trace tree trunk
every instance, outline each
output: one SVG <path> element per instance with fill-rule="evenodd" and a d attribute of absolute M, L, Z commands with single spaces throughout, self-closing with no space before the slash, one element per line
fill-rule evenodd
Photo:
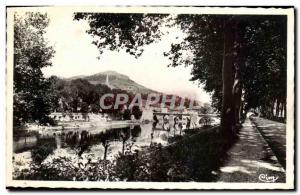
<path fill-rule="evenodd" d="M 240 122 L 240 113 L 241 101 L 242 91 L 240 85 L 241 85 L 240 82 L 240 77 L 238 77 L 236 76 L 234 81 L 233 92 L 234 100 L 233 105 L 234 103 L 235 120 L 235 124 L 239 124 Z"/>
<path fill-rule="evenodd" d="M 242 96 L 241 81 L 241 76 L 240 69 L 239 64 L 240 66 L 240 60 L 238 59 L 235 64 L 234 66 L 235 68 L 235 74 L 234 81 L 233 85 L 232 92 L 234 98 L 233 101 L 234 99 L 233 105 L 234 103 L 235 121 L 235 125 L 240 124 L 240 114 L 241 100 Z"/>
<path fill-rule="evenodd" d="M 273 99 L 270 103 L 269 107 L 270 111 L 269 110 L 270 114 L 270 119 L 273 119 L 274 115 L 274 103 Z"/>
<path fill-rule="evenodd" d="M 286 101 L 284 101 L 283 104 L 283 109 L 284 113 L 283 117 L 286 122 L 287 112 L 286 105 Z"/>
<path fill-rule="evenodd" d="M 242 119 L 243 122 L 244 120 L 244 103 L 242 100 L 241 103 L 239 112 L 239 116 L 240 120 Z"/>
<path fill-rule="evenodd" d="M 277 117 L 276 110 L 276 105 L 277 107 L 276 103 L 277 105 L 276 101 L 277 101 L 275 98 L 273 108 L 273 113 L 274 117 Z"/>
<path fill-rule="evenodd" d="M 279 109 L 280 103 L 278 99 L 276 101 L 276 117 L 280 118 L 278 117 L 280 117 L 279 113 Z"/>
<path fill-rule="evenodd" d="M 280 116 L 283 117 L 284 117 L 283 108 L 284 110 L 284 102 L 281 102 L 280 111 Z"/>
<path fill-rule="evenodd" d="M 104 142 L 102 143 L 104 147 L 104 155 L 103 160 L 106 160 L 107 156 L 107 152 L 109 144 Z"/>
<path fill-rule="evenodd" d="M 232 22 L 224 22 L 224 48 L 223 53 L 222 76 L 223 85 L 222 96 L 222 103 L 221 122 L 221 126 L 224 133 L 229 134 L 234 133 L 236 119 L 235 118 L 234 97 L 232 92 L 233 88 L 234 78 L 234 56 L 233 52 L 234 48 L 234 28 L 232 24 Z"/>
<path fill-rule="evenodd" d="M 279 111 L 280 109 L 279 113 L 280 111 L 280 117 L 284 117 L 283 109 L 284 105 L 284 103 L 285 102 L 281 101 Z"/>

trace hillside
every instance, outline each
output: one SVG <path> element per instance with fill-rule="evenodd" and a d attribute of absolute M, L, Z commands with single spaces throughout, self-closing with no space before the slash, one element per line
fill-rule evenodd
<path fill-rule="evenodd" d="M 74 80 L 79 78 L 87 80 L 90 83 L 94 85 L 101 84 L 106 85 L 106 80 L 108 76 L 108 80 L 110 87 L 123 90 L 134 93 L 140 93 L 145 94 L 154 93 L 155 91 L 148 88 L 139 84 L 132 80 L 126 75 L 121 74 L 115 71 L 104 71 L 106 72 L 102 72 L 95 74 L 87 76 L 77 76 L 66 79 L 69 80 Z"/>
<path fill-rule="evenodd" d="M 163 95 L 163 94 L 168 95 L 166 94 L 161 92 L 155 91 L 139 84 L 136 82 L 132 80 L 126 75 L 121 74 L 115 71 L 105 71 L 99 73 L 87 76 L 82 75 L 76 76 L 66 79 L 68 81 L 74 81 L 78 79 L 82 79 L 95 86 L 101 84 L 103 89 L 103 87 L 108 87 L 112 89 L 119 89 L 135 94 L 140 93 L 144 94 L 155 93 Z M 198 105 L 202 105 L 200 101 L 198 101 L 194 102 Z M 108 81 L 109 87 L 106 82 L 107 78 L 108 75 Z M 176 99 L 181 97 L 176 95 Z M 167 94 L 170 95 L 175 95 L 173 94 Z"/>

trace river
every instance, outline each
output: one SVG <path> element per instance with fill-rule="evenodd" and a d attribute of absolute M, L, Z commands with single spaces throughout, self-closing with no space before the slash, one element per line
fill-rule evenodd
<path fill-rule="evenodd" d="M 98 168 L 99 162 L 113 162 L 123 156 L 134 154 L 140 151 L 145 152 L 153 146 L 166 146 L 181 138 L 186 134 L 196 131 L 202 131 L 202 125 L 193 126 L 191 122 L 190 124 L 185 120 L 170 123 L 165 121 L 152 122 L 144 124 L 122 124 L 97 127 L 56 130 L 45 130 L 30 134 L 32 136 L 15 136 L 13 143 L 13 153 L 14 177 L 19 179 L 24 178 L 35 179 L 37 172 L 41 178 L 51 179 L 54 176 L 49 171 L 54 169 L 60 170 L 67 166 L 66 170 L 72 170 L 72 176 L 59 175 L 53 179 L 71 179 L 79 176 L 73 171 L 78 168 L 84 170 L 79 167 L 96 164 Z M 32 173 L 32 168 L 37 166 L 39 168 Z M 42 164 L 45 164 L 48 168 L 44 169 Z M 132 165 L 127 164 L 126 169 Z M 30 172 L 25 171 L 30 169 Z"/>

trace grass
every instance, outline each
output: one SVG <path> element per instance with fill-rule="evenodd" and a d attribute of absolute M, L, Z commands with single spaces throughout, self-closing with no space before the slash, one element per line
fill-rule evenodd
<path fill-rule="evenodd" d="M 204 131 L 200 131 L 199 133 L 184 136 L 180 139 L 176 139 L 177 141 L 167 147 L 163 147 L 157 143 L 153 145 L 145 151 L 138 153 L 121 156 L 117 164 L 119 171 L 116 172 L 123 173 L 122 178 L 131 181 L 154 181 L 158 182 L 167 181 L 186 181 L 209 182 L 217 180 L 216 172 L 220 169 L 218 168 L 223 165 L 227 158 L 227 150 L 234 144 L 235 140 L 229 138 L 219 133 L 219 127 L 215 127 Z"/>

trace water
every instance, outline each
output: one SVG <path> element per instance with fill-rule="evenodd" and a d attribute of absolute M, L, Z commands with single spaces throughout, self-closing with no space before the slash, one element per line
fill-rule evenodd
<path fill-rule="evenodd" d="M 72 129 L 61 131 L 45 131 L 29 137 L 14 137 L 13 148 L 14 154 L 29 153 L 33 150 L 38 149 L 42 145 L 53 146 L 53 154 L 56 150 L 60 150 L 64 149 L 67 154 L 75 154 L 79 156 L 86 154 L 92 154 L 94 157 L 104 159 L 111 159 L 120 153 L 124 154 L 126 151 L 131 150 L 131 151 L 140 150 L 154 143 L 162 144 L 164 146 L 170 144 L 170 138 L 174 137 L 177 135 L 183 135 L 186 128 L 186 124 L 180 123 L 176 124 L 164 123 L 147 123 L 149 124 L 133 125 L 112 125 L 109 127 L 97 127 L 90 129 Z"/>
<path fill-rule="evenodd" d="M 52 130 L 30 133 L 31 136 L 21 137 L 14 137 L 13 168 L 14 166 L 13 178 L 24 180 L 62 180 L 83 181 L 87 180 L 92 181 L 186 181 L 195 180 L 199 181 L 212 179 L 211 171 L 215 170 L 218 164 L 212 163 L 208 160 L 207 156 L 217 162 L 220 157 L 225 152 L 212 150 L 213 146 L 220 145 L 219 141 L 225 139 L 218 139 L 214 132 L 210 133 L 204 133 L 214 129 L 210 126 L 201 128 L 202 124 L 188 123 L 188 120 L 173 121 L 160 120 L 156 123 L 151 123 L 135 125 L 125 124 L 117 124 L 113 123 L 104 127 L 83 128 L 59 130 L 57 131 Z M 217 148 L 223 148 L 223 146 L 217 146 Z M 203 132 L 200 134 L 194 132 Z"/>

